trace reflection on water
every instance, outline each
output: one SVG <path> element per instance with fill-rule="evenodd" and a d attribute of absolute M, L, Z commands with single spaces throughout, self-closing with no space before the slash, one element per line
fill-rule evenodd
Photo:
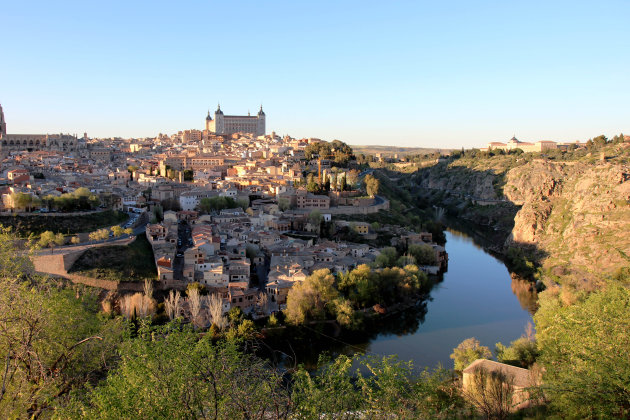
<path fill-rule="evenodd" d="M 272 332 L 267 334 L 264 345 L 259 354 L 268 357 L 274 363 L 289 367 L 302 363 L 307 369 L 316 369 L 320 353 L 326 353 L 333 356 L 343 354 L 351 356 L 356 353 L 363 354 L 375 354 L 370 348 L 372 342 L 377 339 L 402 337 L 415 335 L 424 321 L 427 310 L 427 302 L 421 302 L 417 305 L 407 308 L 401 311 L 383 316 L 364 319 L 362 327 L 359 331 L 345 331 L 341 333 L 329 323 L 312 324 L 302 328 L 288 327 L 276 333 Z"/>
<path fill-rule="evenodd" d="M 449 227 L 448 232 L 451 236 L 469 244 L 479 250 L 483 250 L 484 249 L 482 245 L 478 244 L 472 237 L 462 231 L 451 228 L 450 229 Z M 448 239 L 447 237 L 447 241 L 448 243 Z M 448 253 L 448 248 L 447 251 Z"/>
<path fill-rule="evenodd" d="M 537 295 L 537 291 L 535 287 L 535 284 L 530 281 L 524 279 L 513 273 L 511 274 L 512 280 L 511 287 L 513 292 L 517 297 L 522 308 L 528 311 L 533 316 L 538 308 Z"/>
<path fill-rule="evenodd" d="M 446 248 L 449 254 L 449 269 L 435 284 L 427 301 L 400 313 L 369 321 L 360 332 L 345 332 L 341 335 L 335 336 L 336 331 L 325 324 L 304 330 L 287 330 L 275 340 L 267 340 L 270 347 L 295 355 L 290 358 L 314 368 L 319 352 L 328 351 L 331 355 L 342 354 L 366 353 L 385 356 L 395 354 L 402 360 L 412 360 L 416 366 L 434 366 L 441 364 L 446 367 L 452 367 L 452 361 L 449 357 L 453 348 L 468 337 L 475 337 L 492 349 L 497 342 L 508 343 L 520 337 L 527 324 L 531 322 L 536 300 L 535 290 L 521 280 L 512 278 L 502 262 L 486 252 L 466 234 L 450 230 L 446 232 L 447 241 Z"/>

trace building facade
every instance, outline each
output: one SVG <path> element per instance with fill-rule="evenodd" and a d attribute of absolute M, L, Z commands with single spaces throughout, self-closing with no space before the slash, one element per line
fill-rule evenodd
<path fill-rule="evenodd" d="M 78 142 L 77 136 L 65 134 L 7 134 L 5 118 L 2 107 L 0 104 L 0 155 L 4 155 L 14 151 L 38 151 L 43 150 L 52 151 L 71 152 L 76 151 Z"/>
<path fill-rule="evenodd" d="M 519 149 L 526 153 L 531 152 L 542 152 L 548 150 L 553 150 L 557 149 L 566 150 L 570 147 L 583 147 L 587 145 L 578 141 L 574 143 L 558 143 L 553 141 L 545 140 L 538 141 L 534 143 L 528 142 L 523 142 L 514 137 L 506 143 L 500 142 L 492 142 L 488 143 L 486 148 L 482 148 L 479 150 L 500 150 L 509 151 Z"/>
<path fill-rule="evenodd" d="M 207 115 L 205 125 L 205 130 L 210 133 L 218 134 L 251 133 L 257 136 L 264 135 L 266 130 L 265 123 L 266 116 L 261 106 L 257 116 L 246 115 L 246 116 L 224 115 L 219 105 L 214 114 L 214 120 L 211 116 L 209 111 Z"/>

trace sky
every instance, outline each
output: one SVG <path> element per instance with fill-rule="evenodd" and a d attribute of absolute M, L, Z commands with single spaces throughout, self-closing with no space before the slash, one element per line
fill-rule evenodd
<path fill-rule="evenodd" d="M 206 113 L 215 110 L 219 102 L 226 115 L 255 114 L 262 103 L 267 117 L 267 132 L 361 144 L 454 148 L 484 147 L 488 141 L 506 141 L 514 135 L 522 141 L 552 140 L 563 141 L 584 140 L 602 134 L 630 133 L 630 1 L 366 1 L 104 1 L 28 1 L 0 0 L 0 103 L 4 109 L 8 133 L 87 133 L 91 137 L 142 137 L 194 128 L 203 130 Z"/>

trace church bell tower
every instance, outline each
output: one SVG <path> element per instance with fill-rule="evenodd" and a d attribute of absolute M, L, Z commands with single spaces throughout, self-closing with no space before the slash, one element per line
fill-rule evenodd
<path fill-rule="evenodd" d="M 5 137 L 6 137 L 6 123 L 3 110 L 1 104 L 0 107 L 0 138 Z"/>

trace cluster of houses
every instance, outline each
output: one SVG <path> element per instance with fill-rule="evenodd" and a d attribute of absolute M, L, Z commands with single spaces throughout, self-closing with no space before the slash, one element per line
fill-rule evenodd
<path fill-rule="evenodd" d="M 298 282 L 303 281 L 317 269 L 328 269 L 332 272 L 346 272 L 362 264 L 372 263 L 380 253 L 378 248 L 364 244 L 317 239 L 317 234 L 307 239 L 290 233 L 300 227 L 277 223 L 286 216 L 267 200 L 255 200 L 245 213 L 241 208 L 226 209 L 210 214 L 200 214 L 195 211 L 166 211 L 162 222 L 147 225 L 146 235 L 153 248 L 159 280 L 174 287 L 197 281 L 210 291 L 223 297 L 225 311 L 236 305 L 246 313 L 265 316 L 274 311 L 283 309 L 290 289 Z M 404 241 L 408 244 L 422 243 L 432 245 L 439 265 L 424 268 L 427 272 L 435 273 L 445 267 L 448 258 L 443 247 L 432 243 L 431 233 L 415 233 L 399 228 L 401 232 L 396 241 Z M 366 223 L 352 223 L 358 234 L 374 235 Z M 297 223 L 297 213 L 288 211 L 290 217 Z M 349 222 L 338 222 L 342 227 Z M 310 224 L 302 221 L 304 227 Z"/>
<path fill-rule="evenodd" d="M 19 207 L 12 198 L 18 192 L 38 198 L 50 195 L 57 196 L 84 187 L 102 196 L 108 207 L 122 210 L 131 207 L 148 207 L 166 199 L 178 200 L 183 210 L 195 210 L 204 198 L 220 196 L 236 199 L 256 195 L 262 198 L 284 194 L 292 208 L 325 210 L 333 206 L 345 204 L 370 206 L 370 200 L 359 200 L 356 191 L 338 191 L 333 187 L 328 195 L 315 195 L 302 190 L 292 188 L 294 184 L 304 182 L 304 174 L 311 171 L 317 172 L 320 182 L 344 180 L 344 185 L 357 182 L 356 169 L 349 172 L 349 168 L 334 168 L 334 161 L 314 156 L 305 157 L 305 149 L 310 144 L 322 141 L 318 139 L 295 139 L 287 136 L 280 138 L 274 134 L 257 136 L 244 133 L 205 136 L 201 138 L 186 136 L 180 133 L 170 136 L 160 135 L 154 138 L 139 139 L 90 139 L 86 136 L 78 140 L 77 147 L 70 150 L 9 150 L 0 155 L 0 211 L 18 212 L 33 210 Z"/>
<path fill-rule="evenodd" d="M 327 268 L 334 272 L 350 270 L 358 265 L 374 261 L 380 250 L 364 244 L 317 240 L 323 223 L 336 223 L 338 228 L 346 226 L 369 241 L 376 235 L 368 223 L 332 221 L 335 214 L 364 214 L 389 208 L 389 202 L 382 197 L 366 197 L 357 184 L 359 180 L 356 162 L 351 161 L 342 168 L 335 168 L 333 161 L 314 155 L 307 158 L 305 152 L 308 146 L 321 140 L 240 133 L 224 135 L 191 136 L 181 132 L 171 136 L 161 135 L 144 139 L 90 139 L 85 135 L 72 150 L 12 150 L 0 160 L 0 212 L 27 212 L 35 209 L 19 207 L 14 198 L 17 192 L 39 198 L 49 195 L 58 196 L 84 187 L 101 198 L 101 207 L 119 210 L 136 210 L 156 213 L 156 208 L 175 208 L 163 212 L 160 222 L 146 225 L 146 236 L 153 248 L 159 281 L 177 286 L 195 281 L 224 297 L 225 307 L 239 306 L 246 312 L 261 312 L 261 300 L 266 302 L 266 310 L 281 309 L 292 286 L 320 268 Z M 327 194 L 313 194 L 304 188 L 306 173 L 316 173 L 317 182 L 331 185 Z M 202 207 L 210 201 L 221 197 L 233 200 L 237 207 L 214 212 Z M 444 249 L 434 245 L 439 258 L 445 258 Z M 429 243 L 427 236 L 409 239 Z"/>

